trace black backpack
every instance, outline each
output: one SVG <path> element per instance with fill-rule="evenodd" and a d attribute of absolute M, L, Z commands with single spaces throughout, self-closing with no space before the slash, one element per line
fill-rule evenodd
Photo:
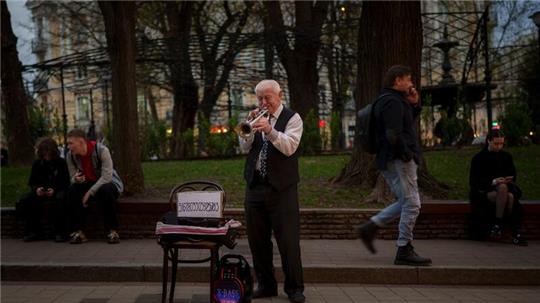
<path fill-rule="evenodd" d="M 213 282 L 213 291 L 212 295 L 216 303 L 247 303 L 251 302 L 253 291 L 253 280 L 249 264 L 243 256 L 239 255 L 227 254 L 222 257 L 218 265 L 218 277 Z"/>
<path fill-rule="evenodd" d="M 376 131 L 376 127 L 374 114 L 374 110 L 376 103 L 384 97 L 391 95 L 388 93 L 380 95 L 377 99 L 360 110 L 359 110 L 357 114 L 358 118 L 358 131 L 357 135 L 359 144 L 362 150 L 370 154 L 376 154 L 378 149 L 378 143 Z"/>

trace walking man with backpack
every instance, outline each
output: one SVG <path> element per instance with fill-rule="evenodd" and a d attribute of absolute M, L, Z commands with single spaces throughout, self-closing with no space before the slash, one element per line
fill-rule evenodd
<path fill-rule="evenodd" d="M 367 248 L 372 253 L 377 253 L 373 243 L 378 229 L 393 221 L 399 217 L 399 235 L 397 241 L 397 252 L 394 264 L 399 265 L 426 266 L 431 264 L 431 259 L 417 255 L 411 243 L 413 239 L 413 231 L 420 208 L 420 201 L 417 180 L 417 171 L 420 155 L 420 150 L 415 122 L 421 110 L 418 93 L 414 87 L 411 78 L 412 71 L 408 66 L 397 65 L 391 67 L 386 73 L 384 80 L 384 88 L 372 107 L 373 128 L 377 138 L 376 165 L 390 187 L 397 200 L 374 216 L 366 223 L 357 228 L 360 237 Z"/>
<path fill-rule="evenodd" d="M 70 213 L 71 225 L 72 230 L 70 244 L 80 244 L 86 242 L 87 239 L 83 231 L 85 224 L 85 220 L 89 205 L 96 202 L 100 205 L 103 212 L 105 223 L 105 227 L 108 231 L 108 244 L 115 244 L 119 243 L 117 212 L 117 200 L 120 194 L 123 190 L 123 183 L 114 169 L 110 153 L 107 147 L 102 144 L 87 139 L 85 132 L 79 129 L 72 129 L 67 136 L 67 142 L 69 150 L 66 159 L 72 183 L 68 190 L 68 208 Z"/>

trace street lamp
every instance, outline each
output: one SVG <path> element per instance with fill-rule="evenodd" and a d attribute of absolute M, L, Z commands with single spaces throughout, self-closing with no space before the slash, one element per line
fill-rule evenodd
<path fill-rule="evenodd" d="M 534 23 L 537 26 L 538 30 L 538 35 L 539 51 L 540 53 L 540 11 L 538 11 L 529 16 L 529 17 Z"/>
<path fill-rule="evenodd" d="M 529 17 L 534 23 L 537 27 L 538 31 L 538 60 L 540 60 L 540 11 L 536 11 L 530 16 Z M 534 105 L 533 106 L 533 118 L 535 124 L 538 125 L 538 104 Z M 537 99 L 540 95 L 540 88 L 536 86 L 536 97 Z M 539 136 L 538 131 L 538 126 L 536 126 L 536 140 L 533 136 L 533 140 L 537 141 Z M 534 134 L 531 130 L 530 134 L 531 138 Z"/>

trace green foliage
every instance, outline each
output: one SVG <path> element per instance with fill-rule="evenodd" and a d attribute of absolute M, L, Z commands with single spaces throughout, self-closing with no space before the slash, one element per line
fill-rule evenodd
<path fill-rule="evenodd" d="M 167 126 L 165 121 L 151 121 L 144 123 L 140 124 L 141 129 L 140 133 L 141 137 L 140 140 L 142 144 L 142 153 L 143 159 L 151 159 L 156 157 L 160 159 L 165 158 L 166 154 L 167 143 L 168 143 L 166 131 Z"/>
<path fill-rule="evenodd" d="M 159 197 L 165 199 L 173 186 L 189 180 L 202 179 L 213 181 L 223 185 L 227 194 L 227 207 L 243 207 L 245 188 L 245 182 L 243 178 L 243 172 L 245 157 L 231 159 L 217 160 L 211 159 L 202 161 L 198 160 L 158 162 L 147 162 L 142 164 L 145 175 L 145 183 L 149 189 L 150 197 L 156 197 L 156 192 L 159 193 Z M 299 158 L 299 167 L 301 180 L 299 184 L 299 200 L 301 207 L 372 207 L 376 205 L 363 205 L 360 201 L 368 193 L 358 188 L 332 185 L 329 180 L 338 173 L 350 158 L 350 155 L 337 155 L 335 156 L 304 156 Z"/>
<path fill-rule="evenodd" d="M 60 139 L 62 140 L 57 143 L 63 142 L 63 131 L 64 127 L 63 126 L 63 122 L 58 112 L 58 109 L 55 109 L 53 115 L 52 113 L 51 122 L 51 127 L 52 125 L 51 133 L 52 131 L 54 137 L 57 138 L 62 138 Z"/>
<path fill-rule="evenodd" d="M 433 107 L 431 107 L 432 99 L 432 95 L 427 95 L 422 101 L 423 110 L 421 112 L 421 120 L 422 146 L 433 146 L 433 138 L 426 139 L 424 138 L 428 138 L 429 131 L 433 129 L 434 125 L 433 124 L 434 117 L 433 119 L 434 112 L 433 114 Z"/>
<path fill-rule="evenodd" d="M 198 140 L 198 145 L 199 153 L 203 153 L 209 156 L 232 156 L 237 154 L 238 146 L 238 138 L 235 132 L 232 131 L 238 122 L 238 118 L 234 117 L 228 121 L 228 124 L 225 131 L 220 133 L 211 133 L 211 126 L 209 120 L 203 117 L 200 113 L 198 123 L 199 127 Z M 186 143 L 190 143 L 186 141 Z"/>
<path fill-rule="evenodd" d="M 167 199 L 169 193 L 172 187 L 188 180 L 203 179 L 217 182 L 223 185 L 227 193 L 227 207 L 243 207 L 245 184 L 243 178 L 244 156 L 235 159 L 211 160 L 154 161 L 143 163 L 146 191 L 145 196 L 153 198 Z M 360 200 L 368 193 L 356 187 L 332 185 L 329 180 L 340 172 L 343 167 L 350 159 L 350 155 L 345 154 L 329 156 L 304 156 L 299 159 L 300 178 L 299 189 L 299 199 L 301 207 L 327 207 L 358 208 L 379 206 L 362 204 Z M 437 179 L 451 186 L 450 199 L 467 199 L 470 163 L 473 156 L 480 151 L 480 147 L 475 146 L 467 148 L 429 151 L 424 154 L 427 162 L 429 172 Z M 524 199 L 531 200 L 540 200 L 540 188 L 537 183 L 540 178 L 540 145 L 530 145 L 525 147 L 516 147 L 504 148 L 513 155 L 517 171 L 517 182 L 524 192 Z M 4 167 L 1 170 L 1 180 L 2 206 L 13 206 L 19 197 L 28 191 L 27 182 L 31 167 L 18 168 Z"/>
<path fill-rule="evenodd" d="M 340 143 L 342 128 L 342 123 L 339 112 L 333 112 L 331 116 L 330 124 L 331 138 L 331 144 L 332 150 L 336 150 L 340 149 Z"/>
<path fill-rule="evenodd" d="M 190 157 L 194 157 L 196 153 L 195 150 L 195 141 L 194 130 L 192 129 L 188 129 L 181 134 L 181 137 L 182 143 L 185 148 L 185 157 L 189 158 Z"/>
<path fill-rule="evenodd" d="M 233 156 L 237 154 L 237 150 L 239 145 L 238 138 L 236 133 L 232 131 L 237 123 L 238 119 L 235 117 L 230 120 L 228 124 L 228 128 L 227 132 L 221 133 L 211 134 L 208 136 L 207 149 L 209 156 Z"/>
<path fill-rule="evenodd" d="M 16 201 L 18 201 L 22 196 L 30 191 L 30 187 L 27 185 L 28 179 L 30 175 L 31 167 L 14 167 L 11 166 L 7 167 L 3 167 L 0 169 L 1 175 L 1 207 L 11 206 L 15 206 Z"/>
<path fill-rule="evenodd" d="M 473 132 L 472 128 L 467 120 L 456 117 L 448 118 L 443 111 L 441 119 L 437 123 L 434 130 L 434 135 L 441 139 L 442 146 L 450 146 L 457 143 L 461 145 L 471 142 L 473 137 Z"/>
<path fill-rule="evenodd" d="M 322 145 L 320 132 L 319 127 L 319 122 L 312 108 L 308 113 L 305 118 L 303 122 L 303 133 L 300 146 L 300 150 L 301 154 L 316 154 L 320 152 Z"/>
<path fill-rule="evenodd" d="M 429 171 L 436 179 L 452 187 L 448 199 L 467 199 L 469 188 L 469 179 L 470 163 L 474 155 L 479 152 L 481 147 L 477 146 L 466 147 L 468 148 L 430 151 L 424 153 Z M 528 200 L 540 200 L 540 188 L 537 183 L 540 178 L 540 146 L 536 145 L 530 145 L 521 147 L 510 147 L 503 149 L 512 154 L 517 172 L 517 183 L 523 191 L 523 199 Z"/>
<path fill-rule="evenodd" d="M 112 146 L 112 128 L 109 128 L 106 123 L 102 128 L 103 139 L 104 141 L 103 143 L 108 146 Z"/>
<path fill-rule="evenodd" d="M 198 154 L 207 153 L 206 150 L 207 139 L 210 135 L 210 123 L 209 119 L 202 114 L 202 112 L 198 112 L 198 131 L 197 146 L 197 150 Z"/>
<path fill-rule="evenodd" d="M 41 137 L 53 135 L 51 129 L 52 129 L 51 124 L 49 119 L 50 115 L 50 111 L 49 111 L 43 106 L 39 106 L 33 105 L 28 107 L 29 125 L 32 142 L 35 142 Z"/>
<path fill-rule="evenodd" d="M 529 114 L 527 106 L 523 104 L 507 104 L 504 115 L 498 119 L 501 121 L 503 131 L 505 135 L 505 140 L 507 144 L 511 146 L 515 145 L 519 145 L 523 143 L 523 138 L 527 136 L 527 134 L 533 126 L 531 118 Z"/>

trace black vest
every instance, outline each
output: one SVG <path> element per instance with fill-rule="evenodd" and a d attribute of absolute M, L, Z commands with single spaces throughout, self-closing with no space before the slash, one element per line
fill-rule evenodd
<path fill-rule="evenodd" d="M 298 161 L 298 149 L 290 156 L 286 156 L 278 150 L 268 141 L 267 171 L 268 169 L 267 177 L 268 183 L 278 191 L 282 191 L 291 185 L 299 182 Z M 263 143 L 261 132 L 257 132 L 250 150 L 245 164 L 244 177 L 249 187 L 252 187 L 255 180 L 254 176 L 256 165 Z M 284 132 L 288 122 L 295 113 L 291 110 L 283 106 L 283 109 L 274 127 L 277 131 Z"/>

